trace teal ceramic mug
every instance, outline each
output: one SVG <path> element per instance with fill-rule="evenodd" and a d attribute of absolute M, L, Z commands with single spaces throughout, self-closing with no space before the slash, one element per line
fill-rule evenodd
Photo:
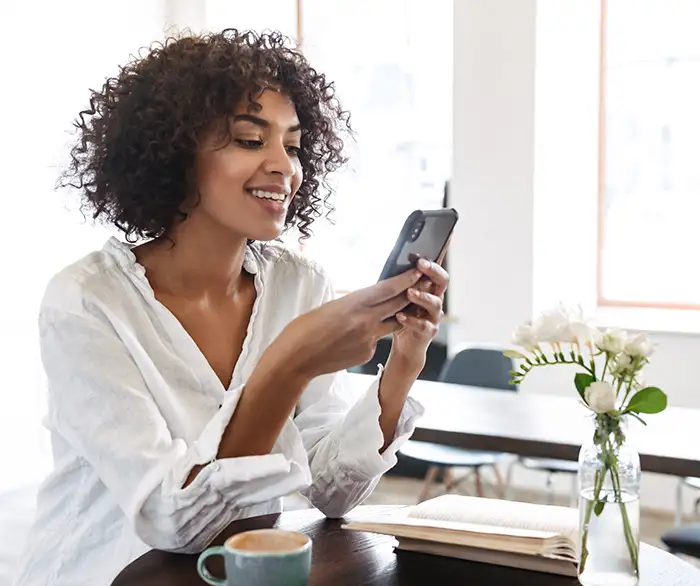
<path fill-rule="evenodd" d="M 237 534 L 229 538 L 224 545 L 209 548 L 200 555 L 197 565 L 198 573 L 203 580 L 214 586 L 280 586 L 306 586 L 310 574 L 312 544 L 309 537 L 297 532 L 274 529 L 260 529 Z M 226 577 L 220 578 L 213 576 L 206 567 L 206 559 L 217 554 L 223 557 Z"/>

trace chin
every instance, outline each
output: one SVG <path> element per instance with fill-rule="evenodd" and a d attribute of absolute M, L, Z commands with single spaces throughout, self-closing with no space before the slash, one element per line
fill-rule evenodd
<path fill-rule="evenodd" d="M 248 229 L 246 233 L 247 240 L 251 240 L 265 242 L 272 241 L 280 237 L 283 231 L 283 227 L 275 226 L 269 226 L 267 227 L 260 227 L 259 229 L 253 230 Z"/>

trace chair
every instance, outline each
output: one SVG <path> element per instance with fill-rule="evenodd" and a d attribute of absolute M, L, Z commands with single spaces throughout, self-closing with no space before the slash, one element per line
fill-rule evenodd
<path fill-rule="evenodd" d="M 520 458 L 512 464 L 507 477 L 507 486 L 510 486 L 512 478 L 512 469 L 515 464 L 519 464 L 528 469 L 546 473 L 545 482 L 545 498 L 547 504 L 552 504 L 554 499 L 553 483 L 555 474 L 561 473 L 572 475 L 572 487 L 571 500 L 573 504 L 577 496 L 577 484 L 578 462 L 574 461 L 551 459 L 529 458 Z"/>
<path fill-rule="evenodd" d="M 683 504 L 683 490 L 685 486 L 693 489 L 700 490 L 700 478 L 686 477 L 684 478 L 679 478 L 676 493 L 675 522 L 675 526 L 678 527 L 682 524 Z M 696 498 L 694 506 L 695 517 L 700 517 L 700 498 Z"/>
<path fill-rule="evenodd" d="M 483 487 L 479 471 L 484 467 L 493 467 L 501 493 L 505 493 L 505 486 L 496 464 L 509 454 L 493 452 L 476 451 L 411 440 L 402 447 L 398 454 L 409 459 L 429 465 L 419 500 L 425 500 L 432 485 L 442 470 L 443 482 L 448 492 L 456 485 L 451 473 L 451 468 L 471 468 L 475 472 L 477 495 L 483 495 Z M 443 382 L 471 386 L 477 386 L 496 390 L 517 391 L 517 387 L 510 382 L 510 372 L 513 368 L 512 360 L 502 354 L 500 350 L 481 348 L 467 348 L 458 352 L 445 363 L 439 378 Z"/>
<path fill-rule="evenodd" d="M 661 538 L 662 542 L 666 545 L 670 552 L 676 555 L 679 554 L 700 558 L 700 524 L 691 524 L 686 526 L 675 527 L 664 534 Z"/>
<path fill-rule="evenodd" d="M 700 558 L 700 524 L 697 523 L 681 526 L 682 519 L 683 499 L 683 488 L 688 487 L 696 489 L 700 489 L 700 478 L 686 477 L 678 479 L 676 496 L 675 527 L 667 532 L 661 537 L 661 541 L 666 545 L 671 553 L 691 556 L 696 558 Z M 700 516 L 700 498 L 695 501 L 695 512 L 696 516 Z"/>
<path fill-rule="evenodd" d="M 429 345 L 426 355 L 426 363 L 418 378 L 422 380 L 437 381 L 447 358 L 447 348 L 445 343 L 437 339 Z M 387 472 L 387 476 L 422 479 L 426 477 L 429 467 L 426 463 L 405 457 L 397 453 L 397 464 Z M 350 372 L 372 375 L 376 375 L 379 364 L 386 365 L 391 347 L 391 336 L 379 340 L 375 353 L 370 361 L 362 365 L 349 369 Z"/>
<path fill-rule="evenodd" d="M 426 360 L 425 365 L 418 377 L 421 380 L 438 381 L 447 357 L 447 348 L 445 343 L 435 339 L 428 347 L 426 354 Z M 391 350 L 392 338 L 389 336 L 379 340 L 373 357 L 365 364 L 349 369 L 350 372 L 374 375 L 377 373 L 379 364 L 386 365 Z"/>

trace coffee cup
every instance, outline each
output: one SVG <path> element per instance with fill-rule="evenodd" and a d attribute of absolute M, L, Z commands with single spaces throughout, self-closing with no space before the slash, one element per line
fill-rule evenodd
<path fill-rule="evenodd" d="M 213 586 L 278 586 L 282 583 L 286 586 L 307 586 L 310 571 L 312 543 L 309 537 L 301 533 L 276 529 L 260 529 L 237 534 L 229 538 L 223 546 L 210 547 L 199 556 L 197 570 L 202 579 Z M 225 578 L 219 578 L 212 575 L 206 567 L 206 561 L 209 557 L 219 555 L 224 558 Z"/>

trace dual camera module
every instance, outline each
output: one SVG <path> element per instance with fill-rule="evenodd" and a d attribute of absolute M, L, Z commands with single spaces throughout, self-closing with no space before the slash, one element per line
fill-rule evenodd
<path fill-rule="evenodd" d="M 410 241 L 413 242 L 417 240 L 421 233 L 425 225 L 425 219 L 419 219 L 412 228 L 410 234 Z"/>

